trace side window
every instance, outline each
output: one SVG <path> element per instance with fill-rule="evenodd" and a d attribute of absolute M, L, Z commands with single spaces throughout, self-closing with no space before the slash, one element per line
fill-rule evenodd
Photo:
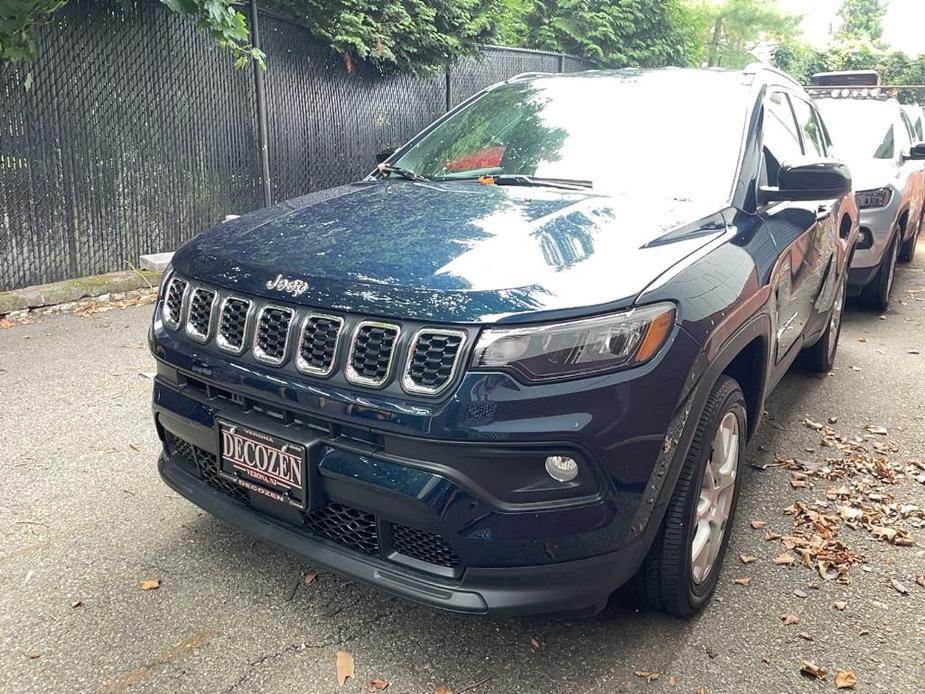
<path fill-rule="evenodd" d="M 762 185 L 777 186 L 780 167 L 782 163 L 800 158 L 803 154 L 797 128 L 787 94 L 776 92 L 769 95 L 765 103 L 763 149 L 763 164 L 761 173 Z"/>
<path fill-rule="evenodd" d="M 797 121 L 801 131 L 806 154 L 824 158 L 826 152 L 823 134 L 816 117 L 810 104 L 797 97 L 791 97 L 791 102 L 793 106 Z"/>
<path fill-rule="evenodd" d="M 920 140 L 917 136 L 915 127 L 905 111 L 901 111 L 901 115 L 909 141 L 910 145 Z"/>

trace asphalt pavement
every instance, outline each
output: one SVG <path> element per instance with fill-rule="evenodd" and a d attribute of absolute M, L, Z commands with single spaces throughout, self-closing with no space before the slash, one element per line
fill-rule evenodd
<path fill-rule="evenodd" d="M 783 511 L 796 500 L 825 503 L 828 485 L 818 480 L 794 489 L 788 469 L 764 466 L 784 457 L 815 463 L 833 454 L 803 419 L 826 423 L 844 437 L 868 436 L 898 450 L 887 453 L 893 462 L 925 461 L 925 250 L 923 246 L 912 266 L 901 266 L 892 308 L 883 315 L 852 309 L 847 315 L 835 372 L 824 379 L 793 371 L 767 402 L 768 416 L 749 449 L 737 521 L 716 598 L 703 614 L 686 622 L 641 612 L 618 600 L 600 616 L 584 621 L 460 617 L 413 605 L 323 571 L 307 586 L 302 576 L 316 570 L 301 559 L 221 524 L 172 492 L 158 478 L 155 462 L 159 447 L 148 410 L 153 361 L 144 344 L 151 306 L 119 309 L 88 316 L 62 315 L 0 330 L 0 462 L 4 474 L 0 522 L 0 692 L 365 692 L 370 679 L 389 683 L 388 694 L 430 694 L 443 685 L 458 694 L 577 692 L 835 692 L 834 671 L 852 671 L 858 692 L 919 692 L 925 690 L 925 589 L 914 578 L 925 573 L 925 529 L 909 525 L 913 546 L 897 546 L 843 526 L 838 536 L 866 559 L 850 569 L 847 584 L 823 579 L 811 568 L 774 564 L 783 547 L 762 537 L 767 530 L 787 535 L 794 523 Z M 899 502 L 925 507 L 925 485 L 908 473 L 885 490 Z M 340 688 L 334 671 L 337 651 L 353 655 L 356 676 Z M 828 670 L 825 680 L 810 679 L 799 672 L 804 659 Z M 783 624 L 785 613 L 797 615 L 800 624 Z M 140 589 L 146 579 L 160 582 L 155 590 Z M 867 426 L 886 428 L 887 434 L 871 434 Z M 767 522 L 764 529 L 753 529 L 751 520 Z"/>

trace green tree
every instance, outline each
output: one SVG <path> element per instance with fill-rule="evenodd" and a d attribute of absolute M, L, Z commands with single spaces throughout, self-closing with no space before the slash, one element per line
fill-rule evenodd
<path fill-rule="evenodd" d="M 718 5 L 702 6 L 702 10 L 709 19 L 709 27 L 705 50 L 708 65 L 739 68 L 755 60 L 753 53 L 761 44 L 775 41 L 784 42 L 792 39 L 798 34 L 799 16 L 782 12 L 774 1 L 754 0 L 725 0 Z"/>
<path fill-rule="evenodd" d="M 696 19 L 681 0 L 666 0 L 656 3 L 646 0 L 534 0 L 523 20 L 525 33 L 522 43 L 526 46 L 575 54 L 587 58 L 604 66 L 653 66 L 670 64 L 683 65 L 690 63 L 698 48 L 697 28 L 688 20 Z"/>
<path fill-rule="evenodd" d="M 881 0 L 843 0 L 838 13 L 843 21 L 838 33 L 840 37 L 852 39 L 865 39 L 873 41 L 879 41 L 883 33 L 883 20 L 887 10 L 887 4 Z"/>

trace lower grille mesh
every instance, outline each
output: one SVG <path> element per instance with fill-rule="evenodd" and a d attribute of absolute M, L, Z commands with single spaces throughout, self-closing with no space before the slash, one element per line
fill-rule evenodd
<path fill-rule="evenodd" d="M 310 533 L 354 550 L 375 555 L 382 551 L 376 515 L 336 502 L 330 502 L 324 507 L 303 515 L 304 529 Z M 400 525 L 392 525 L 392 545 L 394 550 L 406 556 L 439 566 L 458 567 L 461 561 L 443 537 L 432 532 Z M 219 460 L 217 456 L 167 431 L 166 438 L 169 453 L 182 458 L 198 469 L 201 479 L 210 486 L 245 504 L 249 504 L 249 492 L 219 474 Z"/>

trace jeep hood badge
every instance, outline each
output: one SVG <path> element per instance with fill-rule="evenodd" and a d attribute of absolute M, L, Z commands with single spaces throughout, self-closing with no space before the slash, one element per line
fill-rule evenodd
<path fill-rule="evenodd" d="M 300 296 L 308 290 L 308 283 L 302 280 L 298 280 L 285 277 L 279 273 L 276 278 L 267 282 L 265 286 L 269 290 L 274 290 L 289 294 L 295 298 Z"/>

